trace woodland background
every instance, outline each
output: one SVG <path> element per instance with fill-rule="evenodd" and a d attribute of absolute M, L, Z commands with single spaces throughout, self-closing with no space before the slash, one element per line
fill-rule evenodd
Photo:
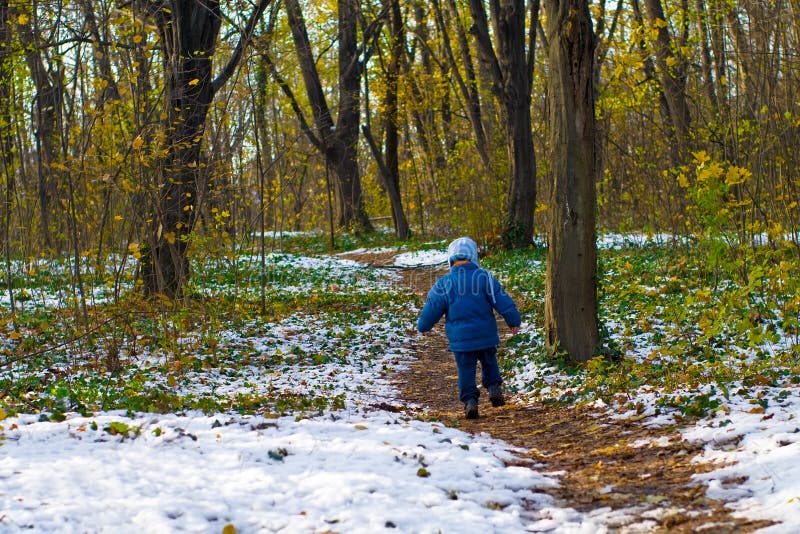
<path fill-rule="evenodd" d="M 1 524 L 39 529 L 123 524 L 171 527 L 270 529 L 304 525 L 310 530 L 401 528 L 409 531 L 487 518 L 602 530 L 626 510 L 632 521 L 674 530 L 676 508 L 689 520 L 725 529 L 730 506 L 742 512 L 742 521 L 784 521 L 778 528 L 797 529 L 798 384 L 800 380 L 800 102 L 798 98 L 800 0 L 337 0 L 0 0 L 0 445 L 11 466 L 0 480 Z M 409 377 L 453 375 L 442 332 L 423 339 L 412 329 L 426 293 L 446 263 L 446 238 L 467 234 L 481 244 L 481 261 L 513 296 L 523 317 L 522 331 L 503 340 L 498 353 L 510 401 L 503 412 L 481 411 L 491 435 L 529 449 L 536 464 L 565 474 L 557 498 L 586 512 L 556 511 L 517 482 L 521 463 L 507 465 L 473 438 L 449 433 L 462 414 L 454 393 Z M 428 405 L 433 389 L 441 396 L 441 421 L 421 422 L 410 405 Z M 243 485 L 230 466 L 248 471 L 262 486 Z M 389 499 L 407 516 L 374 514 Z M 484 487 L 525 492 L 495 499 Z M 183 477 L 194 457 L 203 479 Z M 486 454 L 496 471 L 473 471 L 470 461 L 486 464 Z M 550 463 L 569 450 L 574 460 Z M 445 371 L 430 374 L 435 358 Z"/>
<path fill-rule="evenodd" d="M 0 143 L 2 147 L 2 239 L 9 293 L 12 285 L 11 259 L 70 255 L 79 284 L 81 266 L 103 261 L 109 251 L 134 260 L 150 255 L 250 248 L 268 230 L 342 229 L 368 233 L 375 224 L 394 224 L 398 236 L 471 234 L 482 243 L 530 244 L 530 229 L 508 241 L 509 194 L 514 195 L 509 144 L 512 108 L 502 99 L 522 87 L 502 76 L 518 47 L 529 73 L 532 190 L 535 197 L 534 234 L 546 227 L 550 180 L 548 104 L 548 22 L 545 7 L 528 1 L 517 44 L 501 44 L 495 12 L 523 2 L 383 0 L 220 2 L 201 0 L 178 2 L 82 0 L 51 2 L 0 0 Z M 596 41 L 594 64 L 598 213 L 599 229 L 721 236 L 709 250 L 711 257 L 745 261 L 735 249 L 744 244 L 798 240 L 800 102 L 798 98 L 800 6 L 796 1 L 622 0 L 589 4 Z M 143 262 L 142 279 L 154 276 Z"/>

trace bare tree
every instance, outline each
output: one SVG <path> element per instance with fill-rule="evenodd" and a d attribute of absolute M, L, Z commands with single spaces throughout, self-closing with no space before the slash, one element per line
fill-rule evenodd
<path fill-rule="evenodd" d="M 165 1 L 144 1 L 148 14 L 155 21 L 163 48 L 164 87 L 164 140 L 158 167 L 158 189 L 148 232 L 149 246 L 142 258 L 141 273 L 146 294 L 163 294 L 171 298 L 179 296 L 190 275 L 187 254 L 189 235 L 195 226 L 201 209 L 196 205 L 205 187 L 200 172 L 202 161 L 201 151 L 207 113 L 215 95 L 233 74 L 256 24 L 270 0 L 260 0 L 251 13 L 232 56 L 219 74 L 212 78 L 213 64 L 222 18 L 219 0 Z"/>
<path fill-rule="evenodd" d="M 480 57 L 492 79 L 492 91 L 503 107 L 506 139 L 510 162 L 509 186 L 502 232 L 503 243 L 510 247 L 523 247 L 529 244 L 533 235 L 534 216 L 536 196 L 536 166 L 531 123 L 531 95 L 535 49 L 535 29 L 538 22 L 539 0 L 529 2 L 530 9 L 526 11 L 524 0 L 494 0 L 490 2 L 491 18 L 495 45 L 492 44 L 484 0 L 470 0 L 469 4 L 474 22 L 472 30 L 477 40 Z M 526 33 L 526 12 L 530 13 L 529 33 Z"/>
<path fill-rule="evenodd" d="M 300 4 L 298 0 L 286 0 L 285 5 L 289 23 L 313 119 L 314 129 L 307 121 L 301 107 L 287 81 L 280 77 L 271 59 L 267 57 L 274 76 L 291 103 L 303 130 L 311 142 L 324 156 L 326 164 L 335 172 L 340 226 L 353 228 L 357 232 L 372 232 L 372 225 L 363 207 L 357 145 L 360 125 L 360 94 L 361 78 L 365 62 L 361 55 L 369 53 L 358 46 L 357 23 L 360 17 L 357 0 L 339 0 L 338 5 L 338 112 L 335 123 L 325 95 Z M 366 28 L 363 42 L 370 43 L 379 30 L 382 23 L 382 15 Z"/>

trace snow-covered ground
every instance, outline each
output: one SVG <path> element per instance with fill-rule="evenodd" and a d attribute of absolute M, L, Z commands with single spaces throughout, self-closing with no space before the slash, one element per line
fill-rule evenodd
<path fill-rule="evenodd" d="M 228 524 L 240 532 L 467 532 L 476 530 L 514 533 L 528 530 L 595 533 L 604 531 L 603 520 L 558 507 L 542 490 L 557 484 L 557 480 L 532 468 L 504 464 L 515 453 L 509 445 L 482 435 L 474 436 L 433 423 L 419 421 L 400 411 L 375 409 L 376 404 L 387 405 L 397 394 L 385 377 L 387 370 L 401 367 L 408 358 L 402 327 L 379 318 L 365 317 L 361 324 L 337 325 L 332 318 L 292 316 L 277 324 L 247 324 L 239 330 L 220 332 L 221 353 L 229 349 L 247 356 L 240 365 L 225 372 L 192 371 L 159 387 L 172 387 L 181 395 L 233 396 L 275 389 L 281 394 L 342 396 L 345 409 L 282 416 L 192 412 L 169 414 L 100 411 L 84 416 L 69 411 L 62 422 L 35 414 L 0 415 L 0 532 L 220 532 Z M 291 258 L 287 259 L 295 268 L 324 269 L 326 277 L 347 278 L 358 266 L 347 260 Z M 166 365 L 170 355 L 137 354 L 137 366 L 149 371 Z M 178 341 L 186 348 L 199 342 L 190 336 Z M 383 290 L 384 276 L 375 277 L 376 289 Z"/>
<path fill-rule="evenodd" d="M 395 257 L 394 265 L 401 267 L 416 267 L 431 266 L 446 265 L 448 261 L 447 251 L 446 248 L 442 250 L 430 250 L 412 251 L 399 254 Z"/>
<path fill-rule="evenodd" d="M 339 412 L 311 419 L 245 417 L 220 414 L 210 416 L 139 414 L 129 418 L 122 412 L 97 414 L 89 418 L 73 416 L 60 423 L 40 422 L 32 415 L 5 420 L 6 437 L 0 462 L 0 530 L 50 532 L 221 532 L 224 526 L 231 523 L 238 532 L 470 532 L 477 525 L 490 532 L 523 532 L 526 524 L 548 514 L 584 533 L 595 530 L 573 511 L 552 509 L 551 500 L 534 489 L 554 485 L 554 480 L 525 467 L 506 467 L 502 460 L 510 456 L 503 443 L 385 412 L 362 414 Z M 540 509 L 534 518 L 523 511 L 522 500 L 535 501 Z"/>
<path fill-rule="evenodd" d="M 409 352 L 403 346 L 408 334 L 399 323 L 410 318 L 389 307 L 372 317 L 354 317 L 349 325 L 336 325 L 337 317 L 292 315 L 275 323 L 253 323 L 219 332 L 220 352 L 247 357 L 224 373 L 198 370 L 159 379 L 182 395 L 230 397 L 277 391 L 282 394 L 341 398 L 344 408 L 279 416 L 265 411 L 257 415 L 189 412 L 168 414 L 97 411 L 87 417 L 67 412 L 65 421 L 43 421 L 39 415 L 23 414 L 9 418 L 0 409 L 0 532 L 220 532 L 229 524 L 239 532 L 601 532 L 631 522 L 625 513 L 601 509 L 587 515 L 556 506 L 543 490 L 558 483 L 556 474 L 541 473 L 541 467 L 509 467 L 503 462 L 518 451 L 484 435 L 473 436 L 435 423 L 419 421 L 391 406 L 398 395 L 386 378 L 387 373 L 408 364 Z M 685 439 L 706 443 L 705 453 L 694 460 L 720 463 L 719 469 L 696 477 L 709 485 L 709 496 L 731 500 L 736 514 L 781 522 L 767 531 L 786 534 L 800 530 L 800 395 L 796 388 L 763 388 L 763 403 L 733 395 L 714 415 L 683 431 Z M 344 259 L 273 255 L 274 285 L 295 292 L 332 291 L 386 291 L 395 276 L 389 271 L 364 270 L 360 264 Z M 561 378 L 555 370 L 533 365 L 506 377 L 511 386 L 546 379 L 556 389 Z M 395 265 L 422 266 L 446 263 L 445 250 L 398 254 Z M 137 366 L 164 366 L 170 355 L 139 354 Z M 631 398 L 647 407 L 643 415 L 651 416 L 654 393 L 645 389 Z M 532 327 L 525 324 L 521 335 L 535 337 Z M 200 341 L 189 338 L 182 341 L 187 348 Z"/>
<path fill-rule="evenodd" d="M 800 423 L 800 391 L 774 388 L 763 388 L 762 399 L 774 399 L 766 408 L 745 399 L 737 399 L 716 412 L 714 417 L 701 421 L 694 427 L 683 432 L 684 439 L 705 442 L 705 452 L 694 461 L 720 464 L 719 468 L 709 473 L 697 475 L 696 479 L 709 485 L 708 495 L 713 498 L 731 501 L 730 505 L 738 516 L 771 520 L 779 523 L 762 531 L 766 533 L 795 533 L 800 531 Z"/>

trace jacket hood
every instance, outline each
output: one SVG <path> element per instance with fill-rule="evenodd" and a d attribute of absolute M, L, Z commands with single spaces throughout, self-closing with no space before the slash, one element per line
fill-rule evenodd
<path fill-rule="evenodd" d="M 451 242 L 448 248 L 448 260 L 450 265 L 459 260 L 467 260 L 479 266 L 478 259 L 478 251 L 476 243 L 470 237 L 461 237 Z"/>

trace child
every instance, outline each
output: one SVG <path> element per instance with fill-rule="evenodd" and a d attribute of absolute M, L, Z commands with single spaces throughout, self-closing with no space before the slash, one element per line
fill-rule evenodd
<path fill-rule="evenodd" d="M 490 400 L 493 406 L 501 406 L 505 403 L 501 386 L 502 380 L 496 355 L 496 348 L 500 341 L 493 309 L 502 315 L 514 335 L 518 332 L 521 318 L 514 302 L 497 281 L 485 270 L 479 267 L 476 243 L 469 236 L 455 239 L 448 247 L 450 272 L 436 281 L 428 294 L 427 300 L 418 320 L 417 331 L 428 332 L 445 315 L 445 325 L 450 349 L 453 353 L 457 364 L 460 399 L 464 404 L 466 419 L 477 419 L 479 390 L 475 380 L 477 361 L 481 363 L 482 383 L 488 390 Z"/>

